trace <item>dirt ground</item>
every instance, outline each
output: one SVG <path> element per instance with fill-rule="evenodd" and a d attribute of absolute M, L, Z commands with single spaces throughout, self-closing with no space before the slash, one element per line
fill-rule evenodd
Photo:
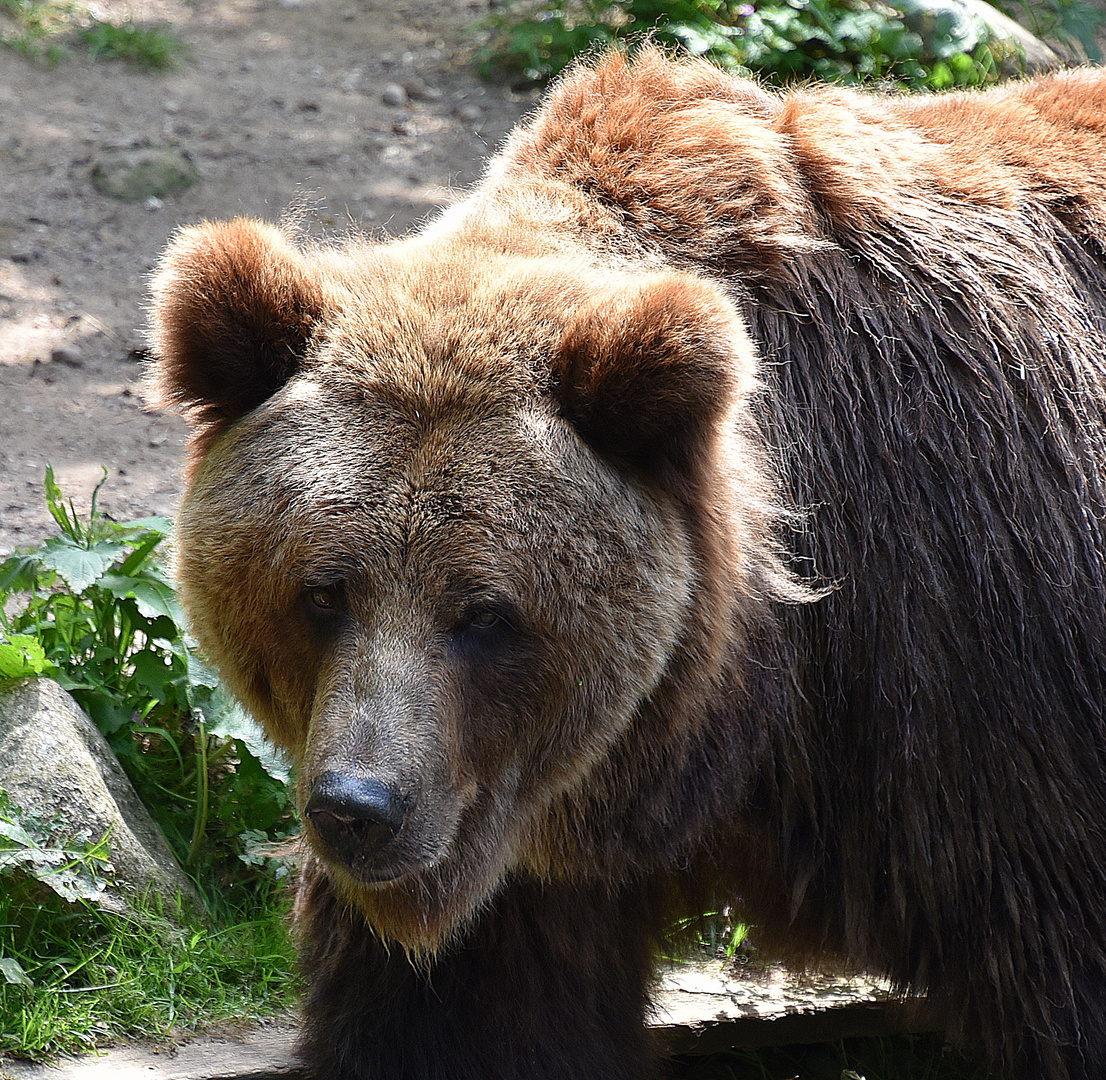
<path fill-rule="evenodd" d="M 172 233 L 184 224 L 242 214 L 274 220 L 299 205 L 311 230 L 344 232 L 351 225 L 375 233 L 400 234 L 448 203 L 479 177 L 483 161 L 534 100 L 482 82 L 463 61 L 473 41 L 463 28 L 486 12 L 486 0 L 421 0 L 413 4 L 374 0 L 101 0 L 95 9 L 100 18 L 168 21 L 188 49 L 183 59 L 167 73 L 142 73 L 117 62 L 91 61 L 75 50 L 53 68 L 0 48 L 0 557 L 53 532 L 42 497 L 43 469 L 51 463 L 63 489 L 82 509 L 104 468 L 108 470 L 100 506 L 119 520 L 176 510 L 186 429 L 181 419 L 144 408 L 142 359 L 147 276 Z M 187 191 L 152 203 L 126 203 L 98 193 L 91 181 L 92 167 L 122 150 L 144 146 L 177 147 L 192 160 L 202 179 Z M 406 87 L 407 103 L 387 105 L 389 83 Z"/>

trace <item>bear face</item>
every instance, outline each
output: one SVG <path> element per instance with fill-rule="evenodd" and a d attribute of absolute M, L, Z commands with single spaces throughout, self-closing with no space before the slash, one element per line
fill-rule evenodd
<path fill-rule="evenodd" d="M 704 601 L 706 568 L 689 520 L 688 492 L 705 483 L 695 473 L 740 456 L 735 416 L 753 387 L 751 351 L 732 306 L 713 286 L 681 274 L 582 276 L 579 267 L 488 256 L 479 262 L 422 244 L 304 257 L 273 231 L 246 222 L 186 232 L 171 250 L 158 278 L 160 348 L 168 373 L 162 392 L 193 410 L 201 452 L 178 522 L 181 591 L 200 640 L 236 692 L 295 761 L 307 835 L 345 898 L 363 909 L 379 933 L 412 949 L 433 948 L 473 914 L 511 870 L 534 863 L 557 872 L 541 823 L 555 801 L 571 800 L 649 701 Z M 285 289 L 260 299 L 236 287 L 279 269 Z M 725 499 L 716 477 L 711 486 L 716 507 Z M 727 566 L 727 594 L 742 574 Z"/>

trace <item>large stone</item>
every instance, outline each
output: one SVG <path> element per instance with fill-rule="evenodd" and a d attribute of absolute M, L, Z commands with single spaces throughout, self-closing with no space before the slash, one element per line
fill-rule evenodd
<path fill-rule="evenodd" d="M 1012 44 L 1018 53 L 1003 59 L 1001 66 L 1005 75 L 1021 74 L 1023 70 L 1031 73 L 1056 69 L 1063 66 L 1063 60 L 1054 50 L 1015 21 L 984 0 L 895 0 L 895 6 L 903 12 L 906 25 L 922 36 L 929 53 L 934 51 L 933 36 L 940 26 L 942 34 L 959 40 L 957 45 L 970 53 L 987 34 L 997 42 Z"/>
<path fill-rule="evenodd" d="M 198 181 L 199 174 L 192 162 L 179 149 L 150 147 L 141 149 L 102 152 L 92 166 L 91 177 L 94 187 L 102 194 L 130 202 L 142 202 L 152 198 L 159 198 L 186 190 Z"/>
<path fill-rule="evenodd" d="M 17 807 L 46 819 L 59 818 L 59 831 L 71 835 L 87 830 L 97 839 L 107 834 L 115 880 L 107 899 L 117 904 L 153 888 L 171 903 L 180 895 L 199 908 L 199 900 L 193 885 L 181 871 L 161 831 L 150 816 L 100 731 L 66 691 L 51 679 L 27 679 L 0 689 L 0 785 Z"/>

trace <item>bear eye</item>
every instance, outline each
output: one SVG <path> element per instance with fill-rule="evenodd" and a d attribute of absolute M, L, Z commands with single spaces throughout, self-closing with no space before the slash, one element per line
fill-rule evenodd
<path fill-rule="evenodd" d="M 488 630 L 493 628 L 504 621 L 500 613 L 491 609 L 485 609 L 476 611 L 469 615 L 466 621 L 467 627 L 478 630 Z"/>
<path fill-rule="evenodd" d="M 310 608 L 319 614 L 331 614 L 339 612 L 342 606 L 343 592 L 341 584 L 334 584 L 330 585 L 310 586 L 303 593 Z"/>
<path fill-rule="evenodd" d="M 478 604 L 465 611 L 454 632 L 459 641 L 467 641 L 473 645 L 486 648 L 512 634 L 516 625 L 510 613 L 510 609 L 501 604 Z"/>

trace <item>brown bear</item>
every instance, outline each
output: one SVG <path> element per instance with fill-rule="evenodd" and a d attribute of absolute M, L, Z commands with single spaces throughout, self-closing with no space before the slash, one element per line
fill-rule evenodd
<path fill-rule="evenodd" d="M 1106 73 L 1082 69 L 977 93 L 897 97 L 818 87 L 780 93 L 648 50 L 632 63 L 615 54 L 576 69 L 511 138 L 475 191 L 420 233 L 395 242 L 306 248 L 275 228 L 245 220 L 184 230 L 154 278 L 156 375 L 162 399 L 187 411 L 195 432 L 178 533 L 180 585 L 197 634 L 235 692 L 294 759 L 310 859 L 298 895 L 308 991 L 300 1052 L 319 1080 L 644 1080 L 663 1068 L 644 1027 L 658 941 L 677 918 L 729 901 L 799 962 L 829 957 L 889 977 L 903 996 L 927 995 L 960 1043 L 979 1045 L 1004 1078 L 1102 1080 L 1106 1055 Z"/>

